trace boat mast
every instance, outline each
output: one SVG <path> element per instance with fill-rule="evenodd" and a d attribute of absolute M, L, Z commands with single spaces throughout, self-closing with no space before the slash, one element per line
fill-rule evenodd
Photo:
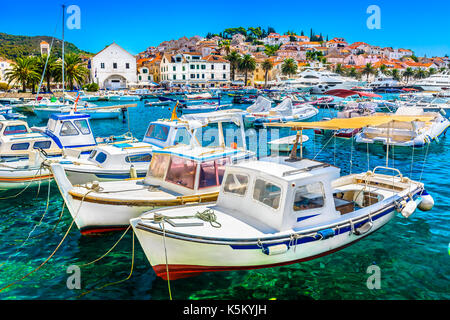
<path fill-rule="evenodd" d="M 65 52 L 64 45 L 64 39 L 65 21 L 65 5 L 62 5 L 63 12 L 62 17 L 62 89 L 63 101 L 63 105 L 65 102 L 65 98 L 64 94 L 65 88 L 65 69 L 64 56 Z"/>

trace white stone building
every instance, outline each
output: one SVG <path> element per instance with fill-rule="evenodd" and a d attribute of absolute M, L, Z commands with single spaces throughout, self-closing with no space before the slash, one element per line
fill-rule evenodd
<path fill-rule="evenodd" d="M 160 66 L 161 82 L 165 82 L 174 85 L 191 85 L 201 87 L 217 87 L 229 83 L 230 79 L 230 62 L 219 56 L 213 55 L 202 57 L 201 53 L 189 52 L 191 53 L 164 54 Z"/>
<path fill-rule="evenodd" d="M 7 60 L 3 59 L 5 58 L 0 57 L 0 82 L 8 82 L 5 75 L 7 72 L 11 67 L 11 62 Z"/>
<path fill-rule="evenodd" d="M 92 57 L 90 66 L 91 70 L 91 80 L 99 85 L 100 88 L 113 90 L 128 87 L 128 83 L 137 83 L 137 69 L 136 58 L 131 54 L 115 43 L 113 43 Z"/>

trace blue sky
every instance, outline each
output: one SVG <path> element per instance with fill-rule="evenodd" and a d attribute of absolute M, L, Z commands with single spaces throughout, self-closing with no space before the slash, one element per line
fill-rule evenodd
<path fill-rule="evenodd" d="M 450 9 L 450 0 L 406 1 L 355 0 L 289 1 L 282 0 L 238 1 L 211 1 L 198 0 L 194 1 L 110 0 L 95 0 L 37 1 L 24 0 L 1 3 L 2 15 L 0 22 L 0 32 L 21 35 L 45 35 L 61 37 L 61 5 L 77 4 L 81 11 L 81 30 L 66 30 L 66 39 L 84 50 L 96 53 L 114 41 L 134 55 L 165 40 L 177 39 L 182 36 L 205 35 L 209 32 L 217 33 L 228 27 L 272 26 L 279 34 L 289 30 L 299 33 L 303 30 L 308 36 L 311 28 L 316 32 L 332 38 L 337 36 L 345 38 L 349 43 L 363 41 L 373 45 L 398 47 L 415 50 L 416 54 L 430 56 L 450 54 L 450 24 L 447 19 Z M 368 29 L 366 22 L 370 15 L 366 11 L 370 5 L 378 5 L 381 12 L 381 29 Z"/>

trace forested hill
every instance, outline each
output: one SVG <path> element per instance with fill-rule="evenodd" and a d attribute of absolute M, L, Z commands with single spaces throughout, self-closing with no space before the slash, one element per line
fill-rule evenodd
<path fill-rule="evenodd" d="M 44 40 L 51 45 L 52 37 L 46 36 L 29 36 L 13 35 L 2 33 L 0 33 L 0 56 L 14 61 L 16 58 L 21 56 L 36 55 L 40 55 L 40 42 Z M 65 53 L 74 53 L 86 55 L 93 55 L 90 53 L 79 49 L 73 44 L 65 41 Z M 52 54 L 56 54 L 57 56 L 61 56 L 62 50 L 62 40 L 56 39 L 53 41 Z"/>

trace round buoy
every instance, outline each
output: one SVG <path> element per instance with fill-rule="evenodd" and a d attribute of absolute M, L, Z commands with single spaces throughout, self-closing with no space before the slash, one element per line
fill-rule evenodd
<path fill-rule="evenodd" d="M 434 205 L 434 200 L 431 195 L 430 195 L 425 191 L 424 191 L 421 196 L 422 200 L 421 201 L 418 205 L 418 208 L 422 211 L 428 211 L 432 209 Z"/>

